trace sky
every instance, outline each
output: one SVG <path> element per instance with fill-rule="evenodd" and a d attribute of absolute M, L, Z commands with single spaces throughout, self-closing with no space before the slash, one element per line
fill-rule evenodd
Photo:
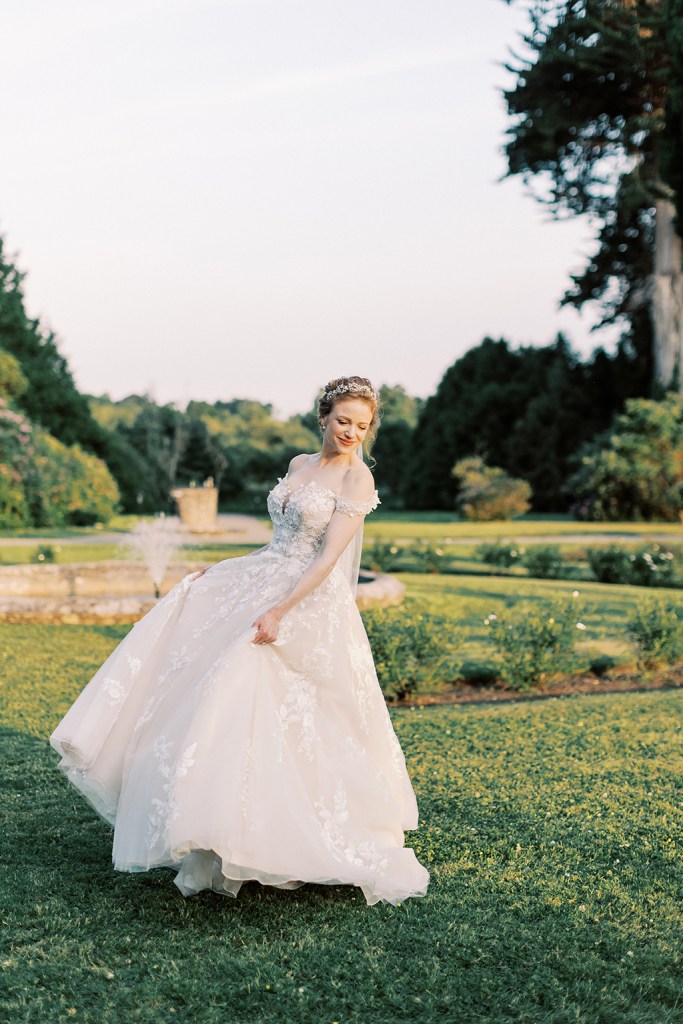
<path fill-rule="evenodd" d="M 503 181 L 506 114 L 500 88 L 511 80 L 503 66 L 526 24 L 525 5 L 490 0 L 81 0 L 25 0 L 4 10 L 0 75 L 0 234 L 23 271 L 28 311 L 55 332 L 81 390 L 117 398 L 147 392 L 159 402 L 251 398 L 272 403 L 281 416 L 309 410 L 322 383 L 341 374 L 360 374 L 426 398 L 455 359 L 487 335 L 522 344 L 546 344 L 562 329 L 580 352 L 597 345 L 590 314 L 558 309 L 558 300 L 593 246 L 591 225 L 584 220 L 553 221 L 516 178 Z"/>

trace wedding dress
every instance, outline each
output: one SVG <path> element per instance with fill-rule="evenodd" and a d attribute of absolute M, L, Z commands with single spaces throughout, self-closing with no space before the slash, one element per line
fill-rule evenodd
<path fill-rule="evenodd" d="M 353 516 L 368 514 L 379 501 L 351 502 L 312 481 L 291 491 L 287 476 L 268 494 L 268 507 L 274 528 L 272 543 L 255 553 L 217 563 L 200 576 L 189 574 L 132 628 L 75 702 L 51 737 L 66 776 L 114 828 L 113 862 L 116 869 L 137 872 L 164 865 L 177 869 L 176 883 L 185 896 L 207 889 L 235 895 L 245 880 L 291 889 L 306 882 L 360 886 L 369 905 L 382 900 L 392 904 L 425 893 L 430 875 L 403 842 L 403 831 L 417 828 L 417 806 L 403 756 L 376 677 L 370 648 L 351 588 L 339 562 L 325 580 L 282 618 L 278 639 L 272 644 L 252 644 L 254 619 L 287 595 L 318 552 L 334 510 Z"/>

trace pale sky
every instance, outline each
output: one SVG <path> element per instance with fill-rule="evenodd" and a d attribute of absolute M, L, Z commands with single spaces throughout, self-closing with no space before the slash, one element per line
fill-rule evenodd
<path fill-rule="evenodd" d="M 516 179 L 500 183 L 506 117 L 499 87 L 508 79 L 501 65 L 526 23 L 524 5 L 490 0 L 47 0 L 24 0 L 3 9 L 0 67 L 0 232 L 24 271 L 28 308 L 55 331 L 81 390 L 117 397 L 148 391 L 160 402 L 247 397 L 273 403 L 282 415 L 309 409 L 320 385 L 335 375 L 358 373 L 427 397 L 453 360 L 488 334 L 518 343 L 548 343 L 560 329 L 585 353 L 597 344 L 590 315 L 558 310 L 558 299 L 592 247 L 590 226 L 582 221 L 552 222 Z"/>

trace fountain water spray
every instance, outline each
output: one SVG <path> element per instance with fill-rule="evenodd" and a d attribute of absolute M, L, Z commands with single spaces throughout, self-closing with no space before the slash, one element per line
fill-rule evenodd
<path fill-rule="evenodd" d="M 162 515 L 151 521 L 139 521 L 129 535 L 129 547 L 140 554 L 148 570 L 153 584 L 155 597 L 159 599 L 161 585 L 173 556 L 176 551 L 183 543 L 179 517 L 167 517 Z"/>

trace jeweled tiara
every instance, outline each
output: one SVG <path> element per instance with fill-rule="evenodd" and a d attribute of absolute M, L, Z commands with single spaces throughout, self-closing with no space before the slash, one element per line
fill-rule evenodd
<path fill-rule="evenodd" d="M 337 385 L 334 389 L 326 392 L 326 397 L 334 397 L 338 395 L 355 395 L 371 397 L 378 402 L 378 396 L 373 387 L 355 382 L 349 382 L 349 383 Z"/>

